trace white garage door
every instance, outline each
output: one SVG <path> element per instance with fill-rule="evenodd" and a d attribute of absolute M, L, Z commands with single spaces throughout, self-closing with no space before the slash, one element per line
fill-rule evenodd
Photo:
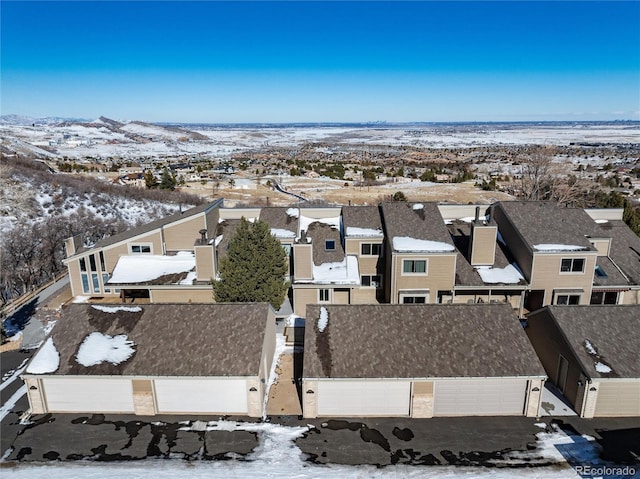
<path fill-rule="evenodd" d="M 527 380 L 513 379 L 479 379 L 477 380 L 444 380 L 436 381 L 434 385 L 434 416 L 497 415 L 524 415 L 525 398 L 527 387 Z"/>
<path fill-rule="evenodd" d="M 318 415 L 324 416 L 408 416 L 410 404 L 410 381 L 319 381 L 317 389 L 317 407 Z"/>
<path fill-rule="evenodd" d="M 44 378 L 42 381 L 48 412 L 88 412 L 111 413 L 134 413 L 133 397 L 131 380 L 127 379 L 89 378 Z"/>
<path fill-rule="evenodd" d="M 247 414 L 248 409 L 247 402 L 247 384 L 245 379 L 222 379 L 218 380 L 208 379 L 158 379 L 154 381 L 158 413 L 182 413 Z"/>
<path fill-rule="evenodd" d="M 640 380 L 624 381 L 603 381 L 598 381 L 598 393 L 594 416 L 606 417 L 619 416 L 617 417 L 636 416 L 640 415 Z"/>

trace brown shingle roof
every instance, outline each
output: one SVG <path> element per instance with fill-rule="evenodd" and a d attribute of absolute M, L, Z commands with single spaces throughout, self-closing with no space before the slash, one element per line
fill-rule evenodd
<path fill-rule="evenodd" d="M 120 311 L 112 313 L 97 310 L 88 304 L 72 304 L 63 310 L 63 315 L 52 332 L 53 343 L 60 354 L 60 366 L 54 374 L 75 375 L 135 375 L 166 376 L 245 376 L 258 375 L 269 308 L 267 303 L 235 304 L 219 304 L 150 304 L 141 306 L 143 312 L 132 312 Z M 124 334 L 135 343 L 133 356 L 123 363 L 116 365 L 105 363 L 89 367 L 82 366 L 74 359 L 82 342 L 93 332 L 99 332 L 113 336 Z M 103 305 L 111 307 L 119 305 Z"/>
<path fill-rule="evenodd" d="M 582 246 L 587 250 L 594 250 L 587 238 L 594 228 L 594 220 L 582 209 L 561 207 L 554 203 L 539 201 L 512 201 L 495 203 L 494 208 L 500 208 L 506 214 L 528 244 L 531 251 L 535 251 L 533 246 L 539 244 L 557 244 Z"/>
<path fill-rule="evenodd" d="M 612 238 L 611 248 L 609 256 L 622 270 L 629 278 L 632 284 L 640 285 L 640 239 L 623 221 L 617 220 L 602 224 L 596 224 L 592 235 Z"/>
<path fill-rule="evenodd" d="M 346 233 L 348 227 L 352 227 L 372 229 L 379 229 L 382 233 L 382 224 L 379 207 L 377 206 L 343 206 L 342 209 L 343 225 Z"/>
<path fill-rule="evenodd" d="M 306 232 L 306 236 L 312 238 L 313 261 L 315 265 L 320 265 L 325 263 L 340 262 L 344 259 L 345 255 L 344 249 L 341 242 L 341 234 L 339 230 L 325 223 L 315 222 L 309 225 Z M 325 250 L 325 241 L 332 240 L 335 246 L 335 250 Z"/>
<path fill-rule="evenodd" d="M 452 245 L 454 245 L 448 230 L 435 203 L 423 203 L 423 208 L 414 210 L 412 207 L 415 203 L 400 202 L 390 202 L 381 204 L 381 209 L 385 232 L 391 244 L 393 244 L 393 237 L 408 237 L 421 240 L 427 240 L 443 242 Z"/>
<path fill-rule="evenodd" d="M 603 377 L 640 378 L 640 305 L 606 305 L 598 306 L 551 306 L 532 314 L 535 321 L 535 315 L 546 314 L 546 310 L 553 317 L 589 375 L 596 378 Z M 596 362 L 600 362 L 612 368 L 612 373 L 599 373 L 595 368 Z M 584 340 L 588 340 L 597 353 L 599 357 L 590 354 Z"/>
<path fill-rule="evenodd" d="M 269 224 L 270 228 L 275 228 L 287 230 L 297 234 L 298 230 L 298 218 L 287 215 L 286 210 L 287 212 L 288 207 L 265 207 L 261 209 L 259 219 Z"/>
<path fill-rule="evenodd" d="M 218 261 L 223 258 L 226 257 L 228 249 L 229 243 L 235 234 L 237 230 L 241 223 L 241 219 L 226 219 L 218 224 L 216 230 L 216 237 L 223 235 L 222 239 L 216 248 L 216 250 Z"/>
<path fill-rule="evenodd" d="M 317 326 L 321 305 L 307 306 L 303 378 L 397 378 L 544 376 L 544 371 L 520 324 L 508 304 L 483 304 L 478 305 L 327 305 L 328 325 L 322 333 Z"/>

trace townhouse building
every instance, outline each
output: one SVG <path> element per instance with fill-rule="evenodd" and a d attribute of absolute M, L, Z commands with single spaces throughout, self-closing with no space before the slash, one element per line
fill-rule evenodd
<path fill-rule="evenodd" d="M 266 221 L 288 255 L 290 292 L 281 309 L 304 317 L 308 304 L 435 304 L 508 303 L 519 317 L 547 305 L 640 304 L 640 239 L 622 222 L 622 210 L 567 208 L 544 202 L 502 202 L 491 205 L 439 205 L 435 203 L 390 202 L 372 206 L 225 208 L 221 199 L 105 239 L 90 247 L 79 245 L 79 237 L 68 238 L 65 245 L 73 295 L 97 299 L 157 303 L 185 302 L 213 303 L 211 283 L 217 276 L 218 266 L 241 219 Z"/>

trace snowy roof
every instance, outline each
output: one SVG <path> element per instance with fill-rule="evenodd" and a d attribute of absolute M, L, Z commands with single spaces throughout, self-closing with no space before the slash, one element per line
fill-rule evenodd
<path fill-rule="evenodd" d="M 537 201 L 526 202 L 522 201 L 497 202 L 492 209 L 492 218 L 500 226 L 502 218 L 506 217 L 517 229 L 531 251 L 571 251 L 567 246 L 572 246 L 582 250 L 595 251 L 587 237 L 597 225 L 589 215 L 582 209 L 561 207 L 554 203 Z"/>
<path fill-rule="evenodd" d="M 422 208 L 413 209 L 413 204 L 404 202 L 391 202 L 381 204 L 382 215 L 384 219 L 386 234 L 391 238 L 410 238 L 415 241 L 407 241 L 401 239 L 396 245 L 394 240 L 394 250 L 398 251 L 397 247 L 404 251 L 453 251 L 455 248 L 449 232 L 435 203 L 422 203 Z M 435 242 L 430 244 L 426 243 L 418 244 L 416 241 Z"/>
<path fill-rule="evenodd" d="M 360 285 L 360 277 L 357 257 L 349 255 L 345 257 L 342 261 L 338 262 L 324 263 L 317 265 L 313 264 L 312 271 L 313 279 L 308 281 L 300 280 L 295 281 L 299 283 L 326 284 L 353 285 Z"/>
<path fill-rule="evenodd" d="M 530 327 L 537 328 L 547 337 L 546 332 L 552 323 L 559 328 L 578 358 L 588 376 L 596 378 L 640 378 L 640 305 L 585 305 L 583 306 L 548 306 L 529 315 L 528 320 Z M 602 366 L 597 367 L 597 362 L 613 370 L 608 374 Z"/>
<path fill-rule="evenodd" d="M 140 311 L 128 311 L 121 308 L 114 312 L 101 311 L 88 304 L 71 304 L 62 310 L 63 316 L 51 333 L 51 341 L 59 355 L 59 367 L 51 374 L 70 375 L 228 376 L 258 375 L 268 318 L 274 319 L 272 309 L 267 303 L 229 304 L 147 304 L 142 306 Z M 89 350 L 82 352 L 82 344 L 90 338 L 95 342 Z M 118 350 L 116 356 L 109 356 L 116 345 Z M 50 345 L 47 341 L 36 358 Z"/>
<path fill-rule="evenodd" d="M 273 234 L 273 230 L 279 231 L 282 230 L 282 234 L 276 234 L 277 237 L 291 237 L 289 233 L 293 233 L 293 237 L 297 236 L 298 232 L 298 217 L 288 214 L 288 210 L 293 208 L 279 207 L 265 207 L 261 209 L 259 219 L 266 222 L 271 228 Z M 289 232 L 288 234 L 284 234 L 284 232 Z"/>
<path fill-rule="evenodd" d="M 139 254 L 135 255 L 121 256 L 118 260 L 111 277 L 107 283 L 108 285 L 121 284 L 138 284 L 142 283 L 147 284 L 172 284 L 184 279 L 189 271 L 193 270 L 196 266 L 194 253 L 189 252 L 179 252 L 178 254 L 171 256 Z"/>
<path fill-rule="evenodd" d="M 318 324 L 321 314 L 320 305 L 308 305 L 306 317 L 303 378 L 403 378 L 545 376 L 544 371 L 524 331 L 509 305 L 501 304 L 466 305 L 323 305 L 329 318 L 322 333 Z"/>
<path fill-rule="evenodd" d="M 383 232 L 379 206 L 344 206 L 342 209 L 342 214 L 345 233 L 346 237 L 383 237 Z"/>

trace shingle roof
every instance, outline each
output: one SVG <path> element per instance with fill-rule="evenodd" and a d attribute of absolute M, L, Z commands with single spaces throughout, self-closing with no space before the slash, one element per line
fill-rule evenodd
<path fill-rule="evenodd" d="M 563 332 L 569 343 L 590 376 L 596 378 L 603 377 L 640 378 L 640 305 L 605 305 L 599 306 L 591 305 L 589 306 L 550 306 L 531 315 L 545 314 L 545 310 L 549 312 Z M 599 373 L 594 367 L 598 361 L 612 369 L 611 373 Z M 585 343 L 587 339 L 596 352 L 598 356 L 589 353 Z"/>
<path fill-rule="evenodd" d="M 297 234 L 298 232 L 298 218 L 290 216 L 285 212 L 290 208 L 284 207 L 265 207 L 261 209 L 259 219 L 269 224 L 270 228 L 274 228 L 287 230 Z"/>
<path fill-rule="evenodd" d="M 100 311 L 87 304 L 72 304 L 63 310 L 63 315 L 52 332 L 53 343 L 60 354 L 60 368 L 53 374 L 76 375 L 140 375 L 163 376 L 239 376 L 258 375 L 269 305 L 265 303 L 237 304 L 219 304 L 150 304 L 141 306 L 142 312 L 117 311 L 113 313 Z M 112 336 L 124 334 L 135 343 L 133 357 L 117 366 L 107 362 L 88 367 L 80 365 L 75 358 L 81 344 L 91 332 L 99 332 Z"/>
<path fill-rule="evenodd" d="M 363 228 L 383 231 L 382 230 L 382 224 L 379 207 L 377 206 L 343 206 L 342 209 L 343 224 L 346 232 L 349 227 Z"/>
<path fill-rule="evenodd" d="M 222 239 L 218 245 L 217 244 L 216 250 L 218 261 L 223 258 L 226 257 L 230 240 L 232 239 L 241 223 L 241 219 L 226 219 L 218 224 L 216 230 L 216 237 L 222 235 Z"/>
<path fill-rule="evenodd" d="M 315 222 L 310 224 L 305 235 L 312 239 L 313 261 L 315 265 L 320 265 L 326 263 L 340 262 L 344 259 L 345 253 L 341 241 L 341 235 L 339 230 L 327 224 L 319 222 Z M 335 246 L 335 250 L 325 250 L 325 241 L 328 240 L 332 240 Z"/>
<path fill-rule="evenodd" d="M 520 324 L 509 305 L 500 304 L 472 305 L 327 305 L 328 324 L 322 333 L 317 326 L 321 305 L 307 306 L 305 338 L 303 378 L 403 378 L 545 376 L 544 371 Z"/>
<path fill-rule="evenodd" d="M 218 207 L 222 204 L 222 200 L 220 199 L 210 203 L 200 205 L 185 211 L 156 220 L 140 226 L 115 235 L 110 236 L 98 242 L 90 248 L 79 248 L 76 254 L 108 246 L 152 231 L 179 220 L 207 211 L 212 208 Z"/>
<path fill-rule="evenodd" d="M 610 252 L 609 256 L 622 270 L 629 278 L 632 283 L 637 285 L 640 284 L 640 239 L 623 221 L 617 220 L 602 224 L 595 224 L 591 235 L 595 237 L 599 236 L 612 238 Z M 625 282 L 619 284 L 628 284 Z"/>
<path fill-rule="evenodd" d="M 605 276 L 600 275 L 596 272 L 594 275 L 594 287 L 603 286 L 623 286 L 628 284 L 628 281 L 616 267 L 609 257 L 599 256 L 596 261 L 596 265 Z"/>
<path fill-rule="evenodd" d="M 531 250 L 535 251 L 533 246 L 539 244 L 557 244 L 582 246 L 587 250 L 595 250 L 586 237 L 593 231 L 595 222 L 583 209 L 561 207 L 554 203 L 538 201 L 510 201 L 497 203 L 493 206 L 503 210 L 528 244 Z"/>
<path fill-rule="evenodd" d="M 423 207 L 419 209 L 412 209 L 416 203 L 398 202 L 389 202 L 381 204 L 381 209 L 385 232 L 391 243 L 393 243 L 393 237 L 409 237 L 414 239 L 436 241 L 454 245 L 448 230 L 435 203 L 422 203 Z"/>

